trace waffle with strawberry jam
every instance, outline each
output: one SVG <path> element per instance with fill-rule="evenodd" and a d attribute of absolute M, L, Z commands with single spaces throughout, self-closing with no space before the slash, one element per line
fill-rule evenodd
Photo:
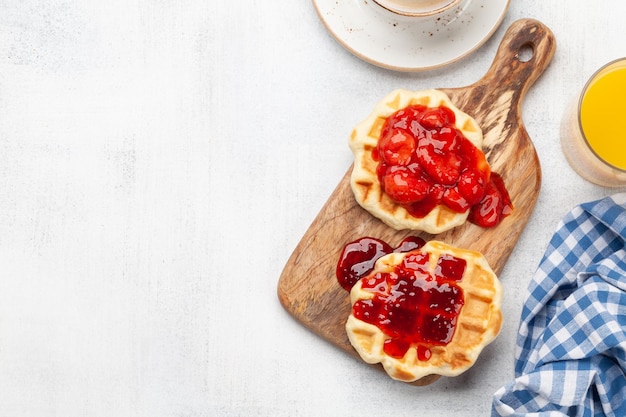
<path fill-rule="evenodd" d="M 349 144 L 355 158 L 351 179 L 351 186 L 358 203 L 373 215 L 395 229 L 421 230 L 433 234 L 445 231 L 469 221 L 483 227 L 493 227 L 512 211 L 512 204 L 502 178 L 492 171 L 482 151 L 482 131 L 474 119 L 454 106 L 446 94 L 438 90 L 417 91 L 396 90 L 381 101 L 367 118 L 356 126 L 351 135 Z"/>
<path fill-rule="evenodd" d="M 419 238 L 409 243 L 403 242 L 395 249 L 377 239 L 366 237 L 346 245 L 338 264 L 337 273 L 340 284 L 347 290 L 350 284 L 351 312 L 346 323 L 347 335 L 352 345 L 364 361 L 371 364 L 381 363 L 385 371 L 394 379 L 406 382 L 424 381 L 431 382 L 440 376 L 456 376 L 473 366 L 483 348 L 494 340 L 500 331 L 502 320 L 501 308 L 502 290 L 499 281 L 483 256 L 478 252 L 460 249 L 438 241 L 418 242 Z M 354 284 L 353 278 L 359 278 Z"/>

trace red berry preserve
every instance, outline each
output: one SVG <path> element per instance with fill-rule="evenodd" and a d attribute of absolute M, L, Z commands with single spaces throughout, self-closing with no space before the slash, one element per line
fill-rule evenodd
<path fill-rule="evenodd" d="M 361 278 L 361 289 L 373 293 L 372 298 L 355 302 L 352 308 L 352 314 L 358 319 L 376 326 L 389 337 L 384 343 L 384 350 L 387 355 L 397 358 L 403 357 L 411 346 L 417 346 L 418 360 L 427 361 L 431 355 L 430 347 L 447 345 L 452 339 L 455 332 L 457 319 L 464 304 L 463 290 L 457 285 L 463 278 L 466 268 L 466 261 L 451 255 L 442 255 L 436 261 L 436 265 L 432 273 L 430 266 L 430 254 L 420 250 L 425 243 L 421 238 L 413 237 L 406 238 L 395 249 L 381 240 L 369 237 L 365 237 L 349 243 L 344 247 L 337 266 L 337 279 L 341 286 L 348 290 Z M 393 252 L 406 253 L 401 263 L 395 266 L 392 271 L 372 273 L 376 259 Z"/>
<path fill-rule="evenodd" d="M 388 117 L 382 129 L 377 147 L 372 150 L 372 158 L 378 162 L 377 175 L 383 191 L 395 202 L 406 209 L 413 217 L 423 218 L 437 206 L 443 204 L 455 212 L 463 213 L 469 210 L 469 221 L 484 227 L 493 227 L 512 212 L 512 203 L 504 183 L 499 175 L 491 171 L 483 153 L 456 128 L 454 111 L 444 106 L 430 107 L 422 105 L 411 105 L 394 113 Z"/>

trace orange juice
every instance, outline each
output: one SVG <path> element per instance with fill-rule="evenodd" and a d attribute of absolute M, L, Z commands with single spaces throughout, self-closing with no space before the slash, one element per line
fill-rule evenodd
<path fill-rule="evenodd" d="M 570 165 L 580 176 L 589 181 L 606 187 L 626 186 L 626 58 L 608 63 L 595 73 L 587 83 L 575 102 L 567 109 L 561 125 L 561 143 L 563 151 Z"/>
<path fill-rule="evenodd" d="M 626 61 L 617 66 L 611 68 L 607 67 L 599 71 L 592 79 L 584 91 L 580 105 L 580 122 L 583 133 L 591 149 L 606 163 L 622 170 L 626 170 Z"/>

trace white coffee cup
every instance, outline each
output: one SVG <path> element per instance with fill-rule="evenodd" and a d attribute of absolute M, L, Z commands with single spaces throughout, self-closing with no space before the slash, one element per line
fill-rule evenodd
<path fill-rule="evenodd" d="M 465 0 L 372 0 L 379 6 L 396 15 L 411 18 L 430 18 L 448 14 L 456 8 L 461 7 Z"/>

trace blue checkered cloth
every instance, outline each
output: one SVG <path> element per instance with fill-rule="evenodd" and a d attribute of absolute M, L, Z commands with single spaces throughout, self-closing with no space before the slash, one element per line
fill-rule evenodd
<path fill-rule="evenodd" d="M 626 193 L 617 195 L 577 206 L 561 220 L 530 284 L 528 296 L 523 307 L 515 355 L 515 379 L 493 395 L 492 416 L 626 416 Z"/>

